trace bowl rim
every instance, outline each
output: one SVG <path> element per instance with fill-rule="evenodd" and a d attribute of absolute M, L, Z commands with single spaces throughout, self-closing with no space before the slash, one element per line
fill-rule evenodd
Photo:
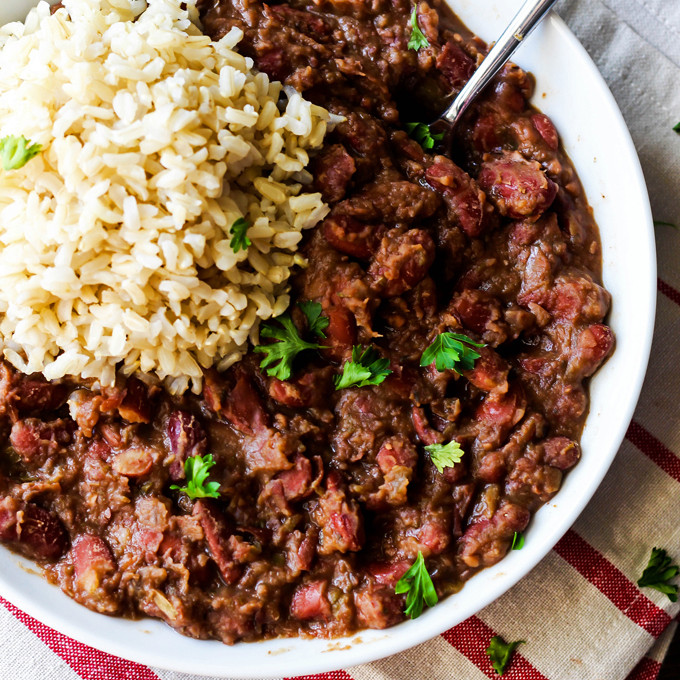
<path fill-rule="evenodd" d="M 525 546 L 521 554 L 508 555 L 501 562 L 505 572 L 502 579 L 484 578 L 485 589 L 478 594 L 473 606 L 456 607 L 454 594 L 414 621 L 406 621 L 383 631 L 360 631 L 354 635 L 329 641 L 301 639 L 310 652 L 277 657 L 278 650 L 300 644 L 300 639 L 278 639 L 254 643 L 238 643 L 249 647 L 255 655 L 262 649 L 269 661 L 264 668 L 252 662 L 250 668 L 232 666 L 229 651 L 235 649 L 214 641 L 199 641 L 204 645 L 217 645 L 222 651 L 219 660 L 203 663 L 195 658 L 180 658 L 158 645 L 139 645 L 133 652 L 123 643 L 100 632 L 97 622 L 105 617 L 92 611 L 92 626 L 74 623 L 51 605 L 11 580 L 4 569 L 0 570 L 0 594 L 23 611 L 65 635 L 102 651 L 153 667 L 179 672 L 226 678 L 274 678 L 324 672 L 366 663 L 400 652 L 433 638 L 482 609 L 503 594 L 531 571 L 548 553 L 571 526 L 593 496 L 613 461 L 625 435 L 641 390 L 651 349 L 656 303 L 656 259 L 652 216 L 644 178 L 634 145 L 620 111 L 603 78 L 585 50 L 563 21 L 553 12 L 545 20 L 546 26 L 539 29 L 553 32 L 590 73 L 596 84 L 602 104 L 606 105 L 611 125 L 616 129 L 623 153 L 630 163 L 629 183 L 640 195 L 646 238 L 640 248 L 640 256 L 646 259 L 648 268 L 643 295 L 645 316 L 640 318 L 638 343 L 644 350 L 637 364 L 630 367 L 628 376 L 629 394 L 621 398 L 619 424 L 610 432 L 611 446 L 596 472 L 580 489 L 577 502 L 553 516 L 550 538 L 539 545 Z M 106 617 L 111 621 L 142 625 L 146 629 L 163 627 L 179 638 L 179 634 L 160 622 L 146 619 L 134 622 Z M 35 570 L 33 563 L 12 554 L 12 559 L 25 571 Z M 481 580 L 481 576 L 499 570 L 493 567 L 473 577 L 465 587 Z"/>

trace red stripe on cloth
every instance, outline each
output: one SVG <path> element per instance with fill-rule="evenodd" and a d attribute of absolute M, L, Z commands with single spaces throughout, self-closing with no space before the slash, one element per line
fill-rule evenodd
<path fill-rule="evenodd" d="M 569 530 L 554 548 L 555 552 L 574 568 L 603 594 L 623 613 L 635 623 L 653 636 L 658 637 L 672 620 L 668 614 L 650 600 L 616 567 L 599 552 L 572 530 Z"/>
<path fill-rule="evenodd" d="M 314 675 L 298 676 L 294 678 L 285 678 L 282 680 L 353 680 L 351 676 L 346 672 L 342 670 L 335 671 L 317 674 Z"/>
<path fill-rule="evenodd" d="M 658 290 L 671 300 L 680 306 L 680 292 L 659 278 L 657 280 L 657 286 Z"/>
<path fill-rule="evenodd" d="M 626 438 L 670 476 L 680 483 L 680 459 L 669 449 L 637 422 L 632 421 L 626 434 Z"/>
<path fill-rule="evenodd" d="M 497 634 L 478 617 L 473 616 L 443 633 L 442 637 L 473 663 L 490 678 L 498 678 L 498 674 L 494 671 L 486 651 L 493 636 Z M 547 678 L 529 663 L 519 652 L 515 652 L 512 659 L 503 676 L 507 680 L 547 680 Z"/>
<path fill-rule="evenodd" d="M 643 657 L 637 665 L 626 678 L 626 680 L 656 680 L 661 670 L 662 664 L 648 657 Z"/>
<path fill-rule="evenodd" d="M 159 680 L 158 676 L 145 666 L 116 657 L 100 651 L 78 642 L 46 626 L 18 609 L 13 605 L 0 597 L 0 602 L 19 620 L 47 646 L 60 657 L 84 680 Z"/>

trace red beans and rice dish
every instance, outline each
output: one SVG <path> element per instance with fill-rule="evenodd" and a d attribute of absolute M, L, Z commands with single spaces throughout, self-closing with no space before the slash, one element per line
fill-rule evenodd
<path fill-rule="evenodd" d="M 611 351 L 615 340 L 604 320 L 611 301 L 600 280 L 601 254 L 598 231 L 575 171 L 549 118 L 530 106 L 533 78 L 514 65 L 507 66 L 461 127 L 450 154 L 417 142 L 406 132 L 405 121 L 430 121 L 468 79 L 487 49 L 437 1 L 417 4 L 417 21 L 431 47 L 409 50 L 411 5 L 405 0 L 293 0 L 278 5 L 249 0 L 204 0 L 201 9 L 205 31 L 217 40 L 235 25 L 246 34 L 238 49 L 254 59 L 256 68 L 302 92 L 310 100 L 343 117 L 311 164 L 316 186 L 332 209 L 326 220 L 308 232 L 301 250 L 310 264 L 295 275 L 290 313 L 300 336 L 311 340 L 307 319 L 295 302 L 316 301 L 329 321 L 322 349 L 299 354 L 289 380 L 279 380 L 260 367 L 263 355 L 252 352 L 224 373 L 207 372 L 202 395 L 175 397 L 136 376 L 100 391 L 68 379 L 52 382 L 1 365 L 0 394 L 4 451 L 1 459 L 0 540 L 43 565 L 48 578 L 83 605 L 99 612 L 130 617 L 156 616 L 186 635 L 231 643 L 283 635 L 339 636 L 364 628 L 384 628 L 404 620 L 404 598 L 394 587 L 421 552 L 440 598 L 456 592 L 476 572 L 501 560 L 536 510 L 558 493 L 564 473 L 580 460 L 579 438 L 588 409 L 587 381 Z M 419 364 L 424 351 L 442 331 L 464 334 L 483 346 L 473 368 L 459 373 Z M 356 345 L 373 347 L 392 372 L 381 384 L 335 390 L 333 381 Z M 216 460 L 209 477 L 219 484 L 219 498 L 191 498 L 170 486 L 184 484 L 186 459 L 210 453 Z M 455 441 L 465 453 L 457 464 L 439 471 L 423 447 Z"/>

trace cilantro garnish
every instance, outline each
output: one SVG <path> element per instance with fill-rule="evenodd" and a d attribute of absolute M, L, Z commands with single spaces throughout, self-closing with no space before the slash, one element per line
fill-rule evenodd
<path fill-rule="evenodd" d="M 271 322 L 263 325 L 259 334 L 265 338 L 273 338 L 278 341 L 265 345 L 259 345 L 254 348 L 255 352 L 265 353 L 266 355 L 260 364 L 260 368 L 267 368 L 267 374 L 284 381 L 290 378 L 292 370 L 292 362 L 299 353 L 307 349 L 323 349 L 321 345 L 303 340 L 300 336 L 289 314 L 285 313 L 273 320 L 280 325 L 280 327 Z M 300 306 L 307 318 L 311 330 L 323 337 L 321 332 L 328 324 L 328 319 L 315 314 L 316 308 L 312 306 L 319 303 L 311 303 L 312 307 Z"/>
<path fill-rule="evenodd" d="M 442 371 L 448 369 L 452 370 L 459 374 L 465 371 L 473 369 L 475 361 L 481 356 L 473 347 L 480 348 L 485 345 L 475 342 L 466 335 L 448 332 L 444 332 L 439 334 L 433 343 L 423 352 L 420 363 L 421 366 L 429 366 L 434 360 L 437 371 Z"/>
<path fill-rule="evenodd" d="M 420 28 L 418 23 L 417 8 L 414 7 L 410 18 L 410 22 L 412 26 L 412 32 L 406 48 L 417 51 L 422 48 L 429 47 L 429 42 Z"/>
<path fill-rule="evenodd" d="M 525 538 L 523 533 L 515 532 L 512 539 L 511 550 L 520 550 L 524 547 Z"/>
<path fill-rule="evenodd" d="M 676 602 L 678 598 L 678 585 L 669 583 L 669 581 L 677 576 L 680 572 L 680 567 L 672 563 L 671 559 L 664 549 L 653 548 L 651 554 L 648 564 L 637 583 L 638 587 L 649 587 L 667 595 L 672 602 Z"/>
<path fill-rule="evenodd" d="M 439 472 L 443 473 L 445 467 L 453 467 L 455 463 L 460 463 L 462 457 L 464 452 L 456 440 L 453 440 L 446 444 L 436 444 L 428 445 L 424 447 L 428 452 L 433 463 Z"/>
<path fill-rule="evenodd" d="M 432 608 L 438 601 L 438 597 L 431 578 L 426 568 L 424 558 L 420 550 L 414 563 L 395 585 L 395 594 L 400 594 L 407 593 L 405 614 L 413 619 L 417 618 L 422 612 L 424 604 Z"/>
<path fill-rule="evenodd" d="M 365 349 L 359 345 L 355 345 L 352 350 L 351 361 L 344 362 L 342 375 L 335 377 L 335 386 L 337 391 L 352 386 L 361 387 L 371 385 L 377 385 L 383 382 L 392 371 L 388 368 L 389 360 L 385 358 L 380 358 L 378 352 L 371 347 Z"/>
<path fill-rule="evenodd" d="M 297 303 L 298 305 L 305 315 L 307 319 L 309 331 L 321 338 L 326 338 L 324 331 L 329 326 L 329 318 L 322 315 L 322 307 L 320 303 L 311 301 L 302 301 Z"/>
<path fill-rule="evenodd" d="M 0 139 L 0 160 L 5 171 L 20 169 L 30 160 L 38 154 L 42 149 L 41 144 L 33 144 L 23 136 L 19 137 L 10 135 Z"/>
<path fill-rule="evenodd" d="M 491 638 L 489 646 L 485 652 L 490 658 L 493 668 L 499 675 L 503 675 L 509 663 L 516 648 L 521 644 L 526 642 L 523 640 L 507 643 L 499 636 L 495 636 Z"/>
<path fill-rule="evenodd" d="M 432 133 L 429 126 L 427 124 L 420 122 L 409 122 L 405 124 L 405 128 L 409 135 L 422 146 L 423 149 L 428 150 L 432 149 L 436 142 L 442 141 L 444 137 L 444 133 Z"/>
<path fill-rule="evenodd" d="M 229 233 L 232 234 L 232 238 L 229 245 L 236 254 L 240 250 L 247 250 L 250 245 L 252 245 L 252 241 L 247 237 L 247 231 L 251 225 L 242 217 L 237 218 L 230 228 Z"/>
<path fill-rule="evenodd" d="M 214 481 L 206 483 L 209 471 L 215 464 L 212 453 L 205 456 L 196 456 L 187 458 L 185 462 L 186 486 L 181 487 L 177 485 L 172 485 L 169 489 L 178 490 L 185 493 L 192 499 L 209 497 L 212 498 L 219 498 L 219 483 Z"/>

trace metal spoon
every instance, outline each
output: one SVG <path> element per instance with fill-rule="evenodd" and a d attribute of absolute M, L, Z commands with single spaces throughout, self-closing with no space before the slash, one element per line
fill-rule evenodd
<path fill-rule="evenodd" d="M 443 132 L 448 136 L 459 121 L 472 102 L 486 87 L 496 74 L 504 65 L 523 41 L 545 16 L 558 0 L 527 0 L 515 16 L 471 77 L 444 113 L 430 125 L 431 130 L 437 133 Z"/>

